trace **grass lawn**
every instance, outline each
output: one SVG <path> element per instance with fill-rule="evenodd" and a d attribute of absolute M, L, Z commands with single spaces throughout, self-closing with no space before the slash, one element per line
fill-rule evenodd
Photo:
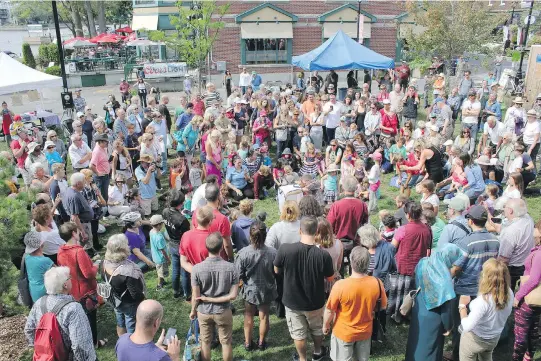
<path fill-rule="evenodd" d="M 263 352 L 256 351 L 249 353 L 244 350 L 243 317 L 244 304 L 239 297 L 235 302 L 236 312 L 234 317 L 233 336 L 235 348 L 233 352 L 235 360 L 253 360 L 284 361 L 290 359 L 294 349 L 293 343 L 290 337 L 285 320 L 271 316 L 271 326 L 268 338 L 269 348 Z M 166 329 L 170 327 L 176 328 L 179 338 L 184 339 L 189 327 L 189 319 L 190 305 L 183 300 L 174 300 L 170 284 L 165 290 L 156 292 L 157 277 L 154 270 L 145 274 L 148 291 L 148 298 L 155 299 L 163 304 L 165 311 L 162 327 Z M 408 333 L 408 327 L 404 325 L 398 326 L 388 323 L 387 343 L 375 346 L 374 353 L 370 360 L 389 361 L 403 361 Z M 116 325 L 113 309 L 109 306 L 100 307 L 98 315 L 98 331 L 100 339 L 106 338 L 110 341 L 107 346 L 102 349 L 98 350 L 98 357 L 100 361 L 115 361 Z M 379 209 L 395 209 L 394 199 L 399 190 L 388 186 L 391 175 L 385 175 L 382 180 L 381 197 L 379 203 Z M 279 220 L 278 205 L 274 197 L 270 197 L 265 200 L 255 202 L 254 213 L 265 210 L 268 214 L 267 223 L 269 227 Z M 512 339 L 496 349 L 494 355 L 494 360 L 499 361 L 510 360 L 512 351 Z M 537 197 L 527 198 L 530 215 L 536 220 L 541 216 L 541 198 Z M 24 309 L 13 305 L 16 293 L 15 284 L 4 298 L 4 302 L 12 306 L 10 310 L 24 312 Z M 112 226 L 100 237 L 102 245 L 106 243 L 107 237 L 120 231 L 120 227 Z M 221 353 L 219 349 L 213 351 L 213 360 L 221 360 Z M 377 215 L 373 215 L 370 219 L 372 224 L 377 225 L 379 221 Z M 27 352 L 20 360 L 31 360 L 31 352 Z M 258 319 L 255 319 L 254 335 L 257 335 Z M 538 181 L 530 187 L 540 187 L 541 182 Z M 0 143 L 0 150 L 6 149 L 5 143 Z M 444 207 L 440 207 L 440 216 L 443 217 Z M 412 197 L 420 198 L 413 192 Z M 541 360 L 541 356 L 537 356 L 536 360 Z M 165 179 L 161 184 L 167 184 Z M 311 356 L 311 348 L 308 355 Z"/>

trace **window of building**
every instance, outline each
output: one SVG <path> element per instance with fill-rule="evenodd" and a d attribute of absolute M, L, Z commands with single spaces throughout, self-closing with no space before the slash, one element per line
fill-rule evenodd
<path fill-rule="evenodd" d="M 290 44 L 293 39 L 279 38 L 265 39 L 242 39 L 242 45 L 244 49 L 242 63 L 245 64 L 286 64 L 290 62 Z"/>
<path fill-rule="evenodd" d="M 156 5 L 157 3 L 157 1 L 155 0 L 134 0 L 133 6 L 141 6 Z"/>

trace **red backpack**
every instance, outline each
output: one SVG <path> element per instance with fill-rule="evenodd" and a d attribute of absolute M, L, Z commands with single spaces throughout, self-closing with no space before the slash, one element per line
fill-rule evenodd
<path fill-rule="evenodd" d="M 76 302 L 72 299 L 58 302 L 50 312 L 47 311 L 47 300 L 48 296 L 44 296 L 41 301 L 41 306 L 42 316 L 35 331 L 34 350 L 33 361 L 67 361 L 69 357 L 69 350 L 66 349 L 61 333 L 60 326 L 57 317 L 61 310 L 69 303 Z"/>

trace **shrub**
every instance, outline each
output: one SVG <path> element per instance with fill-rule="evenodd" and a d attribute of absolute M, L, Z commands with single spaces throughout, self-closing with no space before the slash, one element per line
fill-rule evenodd
<path fill-rule="evenodd" d="M 36 61 L 34 57 L 29 43 L 23 43 L 22 48 L 23 64 L 24 64 L 34 69 L 36 68 Z"/>
<path fill-rule="evenodd" d="M 56 65 L 49 67 L 44 70 L 44 72 L 50 75 L 59 76 L 61 76 L 61 70 L 60 66 Z"/>
<path fill-rule="evenodd" d="M 40 66 L 44 68 L 47 67 L 50 62 L 54 62 L 56 66 L 59 64 L 59 60 L 58 47 L 56 43 L 52 43 L 48 44 L 43 44 L 39 46 L 38 50 L 38 54 L 37 61 Z"/>

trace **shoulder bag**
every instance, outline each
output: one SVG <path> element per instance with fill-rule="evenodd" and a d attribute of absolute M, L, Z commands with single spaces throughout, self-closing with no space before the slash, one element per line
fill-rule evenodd
<path fill-rule="evenodd" d="M 30 308 L 33 306 L 33 303 L 29 288 L 29 283 L 25 265 L 25 261 L 26 255 L 23 255 L 21 262 L 20 274 L 18 282 L 18 288 L 20 299 L 22 304 Z"/>
<path fill-rule="evenodd" d="M 380 280 L 376 277 L 375 278 L 378 284 L 379 291 L 379 295 L 375 305 L 374 311 L 372 337 L 372 341 L 375 342 L 383 343 L 386 338 L 385 331 L 381 323 L 381 317 L 386 317 L 386 313 L 385 310 L 381 310 L 382 299 L 381 298 L 383 285 Z"/>
<path fill-rule="evenodd" d="M 421 288 L 420 287 L 416 290 L 413 290 L 409 292 L 404 296 L 402 304 L 400 308 L 400 312 L 402 316 L 408 316 L 411 311 L 415 303 L 415 299 L 419 292 L 420 292 Z"/>

